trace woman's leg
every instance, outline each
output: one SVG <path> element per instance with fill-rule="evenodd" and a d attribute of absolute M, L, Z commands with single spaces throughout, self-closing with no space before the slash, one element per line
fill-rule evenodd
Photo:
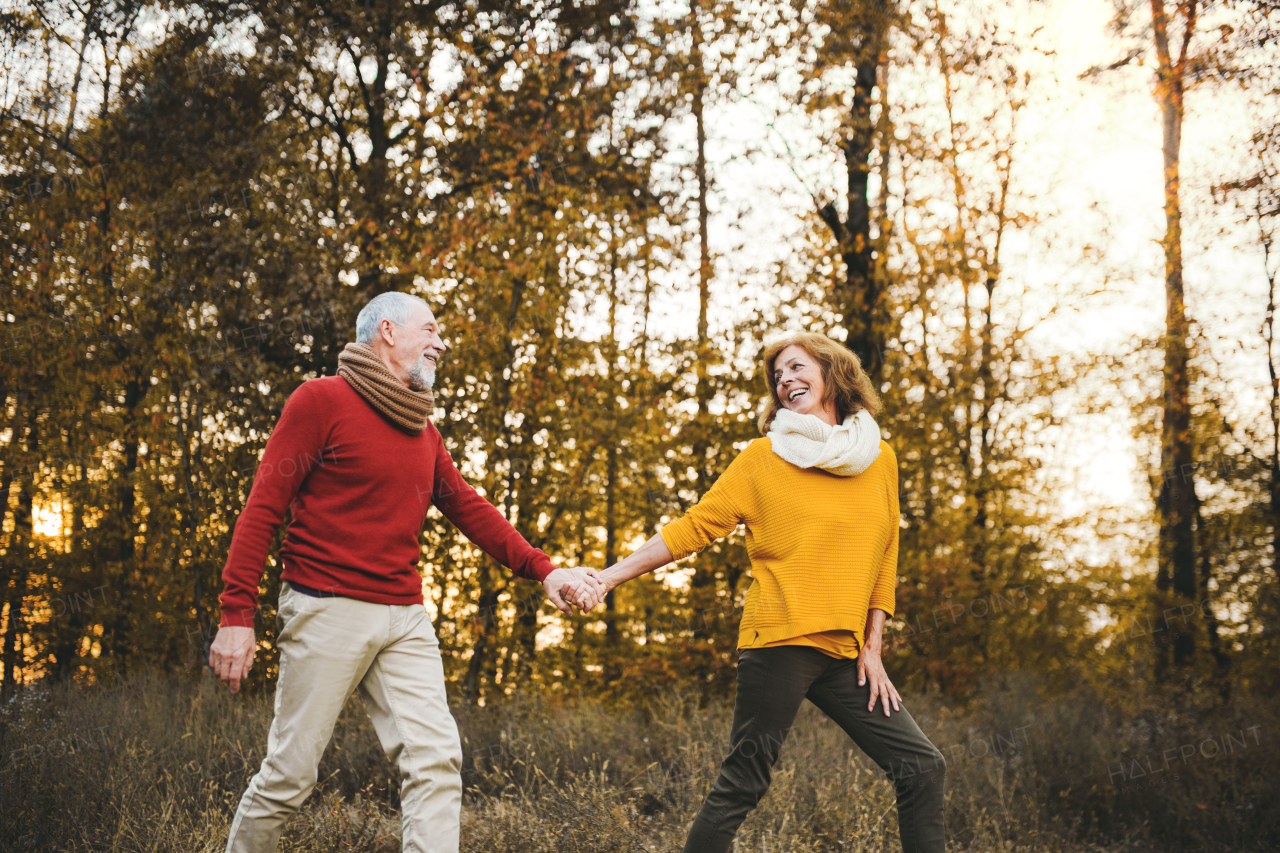
<path fill-rule="evenodd" d="M 740 651 L 737 670 L 737 693 L 729 754 L 722 763 L 718 777 L 695 819 L 684 847 L 685 853 L 723 853 L 729 849 L 738 827 L 767 791 L 771 780 L 771 770 L 806 692 L 810 686 L 834 660 L 813 648 L 798 645 Z"/>
<path fill-rule="evenodd" d="M 807 697 L 842 728 L 868 756 L 887 772 L 896 787 L 900 837 L 904 853 L 945 853 L 944 802 L 945 761 L 942 754 L 927 738 L 904 707 L 887 718 L 880 702 L 869 713 L 870 685 L 858 686 L 856 660 L 834 662 L 809 688 Z"/>

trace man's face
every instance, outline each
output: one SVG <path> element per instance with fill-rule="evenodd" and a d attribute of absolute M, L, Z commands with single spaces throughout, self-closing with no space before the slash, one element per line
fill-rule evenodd
<path fill-rule="evenodd" d="M 381 329 L 383 341 L 388 343 L 392 370 L 411 390 L 422 391 L 433 387 L 436 367 L 446 348 L 439 334 L 439 328 L 432 312 L 425 306 L 418 306 L 404 326 L 385 319 Z"/>

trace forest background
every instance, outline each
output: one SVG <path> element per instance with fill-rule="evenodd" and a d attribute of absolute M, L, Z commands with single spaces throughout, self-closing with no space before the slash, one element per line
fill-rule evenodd
<path fill-rule="evenodd" d="M 161 672 L 199 675 L 217 624 L 221 569 L 262 448 L 288 394 L 309 377 L 332 374 L 361 304 L 385 289 L 418 293 L 433 306 L 450 348 L 437 377 L 436 423 L 463 472 L 531 542 L 562 564 L 609 565 L 692 505 L 756 433 L 762 344 L 786 330 L 826 331 L 858 354 L 884 393 L 883 433 L 900 460 L 901 543 L 897 613 L 886 629 L 885 663 L 898 688 L 960 710 L 1017 694 L 1030 714 L 1083 690 L 1118 714 L 1099 729 L 1118 754 L 1229 712 L 1274 752 L 1276 722 L 1250 704 L 1280 687 L 1280 394 L 1273 345 L 1280 177 L 1275 3 L 726 2 L 162 2 L 23 0 L 0 13 L 4 79 L 0 102 L 0 262 L 3 266 L 0 457 L 0 653 L 8 756 L 16 755 L 21 703 L 47 689 L 102 689 Z M 611 594 L 602 615 L 563 617 L 432 512 L 421 536 L 425 593 L 458 707 L 473 712 L 532 701 L 634 711 L 675 693 L 705 712 L 732 697 L 737 618 L 750 575 L 742 534 Z M 1277 827 L 1217 776 L 1189 808 L 1208 838 L 1229 826 L 1242 849 Z M 279 569 L 274 549 L 263 581 L 251 694 L 271 688 Z M 1144 824 L 1140 808 L 1125 800 L 1087 830 Z"/>

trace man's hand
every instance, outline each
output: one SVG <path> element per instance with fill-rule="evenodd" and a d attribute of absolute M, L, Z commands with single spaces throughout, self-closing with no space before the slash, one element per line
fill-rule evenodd
<path fill-rule="evenodd" d="M 857 657 L 858 683 L 860 687 L 870 681 L 870 702 L 867 710 L 873 712 L 878 698 L 882 701 L 885 717 L 890 716 L 890 703 L 892 702 L 893 710 L 900 710 L 900 697 L 897 690 L 892 684 L 883 665 L 879 648 L 868 647 L 861 650 Z"/>
<path fill-rule="evenodd" d="M 572 605 L 576 604 L 583 613 L 590 611 L 604 596 L 605 588 L 596 571 L 589 567 L 580 567 L 571 569 L 557 568 L 544 579 L 544 589 L 548 597 L 555 606 L 566 614 L 572 614 Z"/>
<path fill-rule="evenodd" d="M 253 627 L 221 626 L 211 646 L 209 664 L 220 679 L 227 683 L 232 693 L 238 693 L 241 679 L 246 677 L 250 670 L 256 649 L 256 639 Z"/>
<path fill-rule="evenodd" d="M 590 612 L 596 605 L 604 602 L 605 598 L 619 583 L 616 578 L 611 576 L 608 570 L 595 574 L 595 578 L 601 583 L 592 601 L 575 601 L 567 591 L 562 589 L 562 595 L 565 600 L 578 605 L 582 613 Z M 586 570 L 595 571 L 590 569 Z"/>

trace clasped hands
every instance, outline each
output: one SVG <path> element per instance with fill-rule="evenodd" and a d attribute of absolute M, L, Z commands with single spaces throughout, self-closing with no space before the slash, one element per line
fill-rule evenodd
<path fill-rule="evenodd" d="M 558 609 L 567 614 L 572 614 L 572 607 L 576 605 L 583 614 L 589 612 L 602 601 L 611 588 L 604 577 L 595 569 L 588 567 L 556 568 L 543 581 L 545 591 L 548 598 Z"/>

